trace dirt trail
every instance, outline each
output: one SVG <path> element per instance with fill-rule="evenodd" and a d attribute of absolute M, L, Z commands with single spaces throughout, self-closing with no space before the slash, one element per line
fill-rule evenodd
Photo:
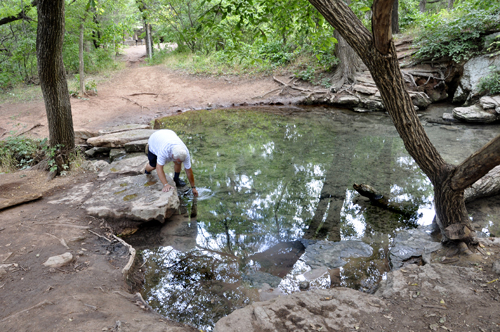
<path fill-rule="evenodd" d="M 250 103 L 258 103 L 262 101 L 261 96 L 278 87 L 278 84 L 268 77 L 255 79 L 242 79 L 231 77 L 212 78 L 187 75 L 171 70 L 163 66 L 141 66 L 141 60 L 145 58 L 145 46 L 132 46 L 124 50 L 123 60 L 127 63 L 126 69 L 115 73 L 110 80 L 97 86 L 98 95 L 82 99 L 71 98 L 73 121 L 75 130 L 98 129 L 128 123 L 146 123 L 157 117 L 171 115 L 183 110 L 229 106 L 233 104 Z M 15 104 L 5 104 L 0 106 L 0 136 L 13 130 L 18 133 L 31 128 L 38 124 L 42 124 L 28 133 L 35 137 L 48 137 L 47 121 L 43 101 L 27 103 Z"/>

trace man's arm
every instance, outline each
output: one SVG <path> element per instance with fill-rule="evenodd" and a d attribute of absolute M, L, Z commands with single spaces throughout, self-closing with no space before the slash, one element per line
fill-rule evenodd
<path fill-rule="evenodd" d="M 195 185 L 194 175 L 192 171 L 192 168 L 188 168 L 190 169 L 185 169 L 185 171 L 189 181 L 192 188 L 192 191 L 194 196 L 198 196 L 198 193 L 196 188 Z"/>
<path fill-rule="evenodd" d="M 173 187 L 169 184 L 168 183 L 164 170 L 164 165 L 161 165 L 157 163 L 156 169 L 158 177 L 163 185 L 163 187 L 162 191 L 164 192 L 168 192 Z"/>

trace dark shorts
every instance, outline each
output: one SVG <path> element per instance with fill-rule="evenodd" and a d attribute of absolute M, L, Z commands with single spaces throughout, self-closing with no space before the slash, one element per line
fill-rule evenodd
<path fill-rule="evenodd" d="M 149 148 L 148 151 L 148 155 L 149 165 L 152 167 L 156 168 L 157 164 L 157 156 L 149 151 Z"/>

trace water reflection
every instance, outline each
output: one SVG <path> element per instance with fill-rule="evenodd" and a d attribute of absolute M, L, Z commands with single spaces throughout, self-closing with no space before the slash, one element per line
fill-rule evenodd
<path fill-rule="evenodd" d="M 430 182 L 407 153 L 390 120 L 382 116 L 362 116 L 336 111 L 308 112 L 300 116 L 291 117 L 268 111 L 223 110 L 219 111 L 198 111 L 164 119 L 162 125 L 177 132 L 190 148 L 200 196 L 196 202 L 184 197 L 187 213 L 166 225 L 161 246 L 144 251 L 147 275 L 143 295 L 153 307 L 169 318 L 192 325 L 204 330 L 210 330 L 219 318 L 268 294 L 290 293 L 306 288 L 342 286 L 371 291 L 389 269 L 388 250 L 396 230 L 430 223 L 434 215 Z M 347 264 L 337 269 L 313 270 L 299 259 L 304 250 L 298 239 L 340 241 L 359 238 L 374 248 L 373 257 L 349 259 Z M 406 204 L 411 213 L 408 217 L 373 206 L 352 188 L 352 183 L 366 183 L 389 195 L 393 203 Z M 446 135 L 458 135 L 447 130 Z"/>

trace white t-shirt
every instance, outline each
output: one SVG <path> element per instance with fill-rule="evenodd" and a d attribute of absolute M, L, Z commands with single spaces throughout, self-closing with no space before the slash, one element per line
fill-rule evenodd
<path fill-rule="evenodd" d="M 173 161 L 172 155 L 173 147 L 177 145 L 180 145 L 185 148 L 187 153 L 186 158 L 183 162 L 185 170 L 191 168 L 189 151 L 186 146 L 173 130 L 163 129 L 155 132 L 150 136 L 148 141 L 149 147 L 149 151 L 157 156 L 157 163 L 162 166 L 171 161 Z"/>

